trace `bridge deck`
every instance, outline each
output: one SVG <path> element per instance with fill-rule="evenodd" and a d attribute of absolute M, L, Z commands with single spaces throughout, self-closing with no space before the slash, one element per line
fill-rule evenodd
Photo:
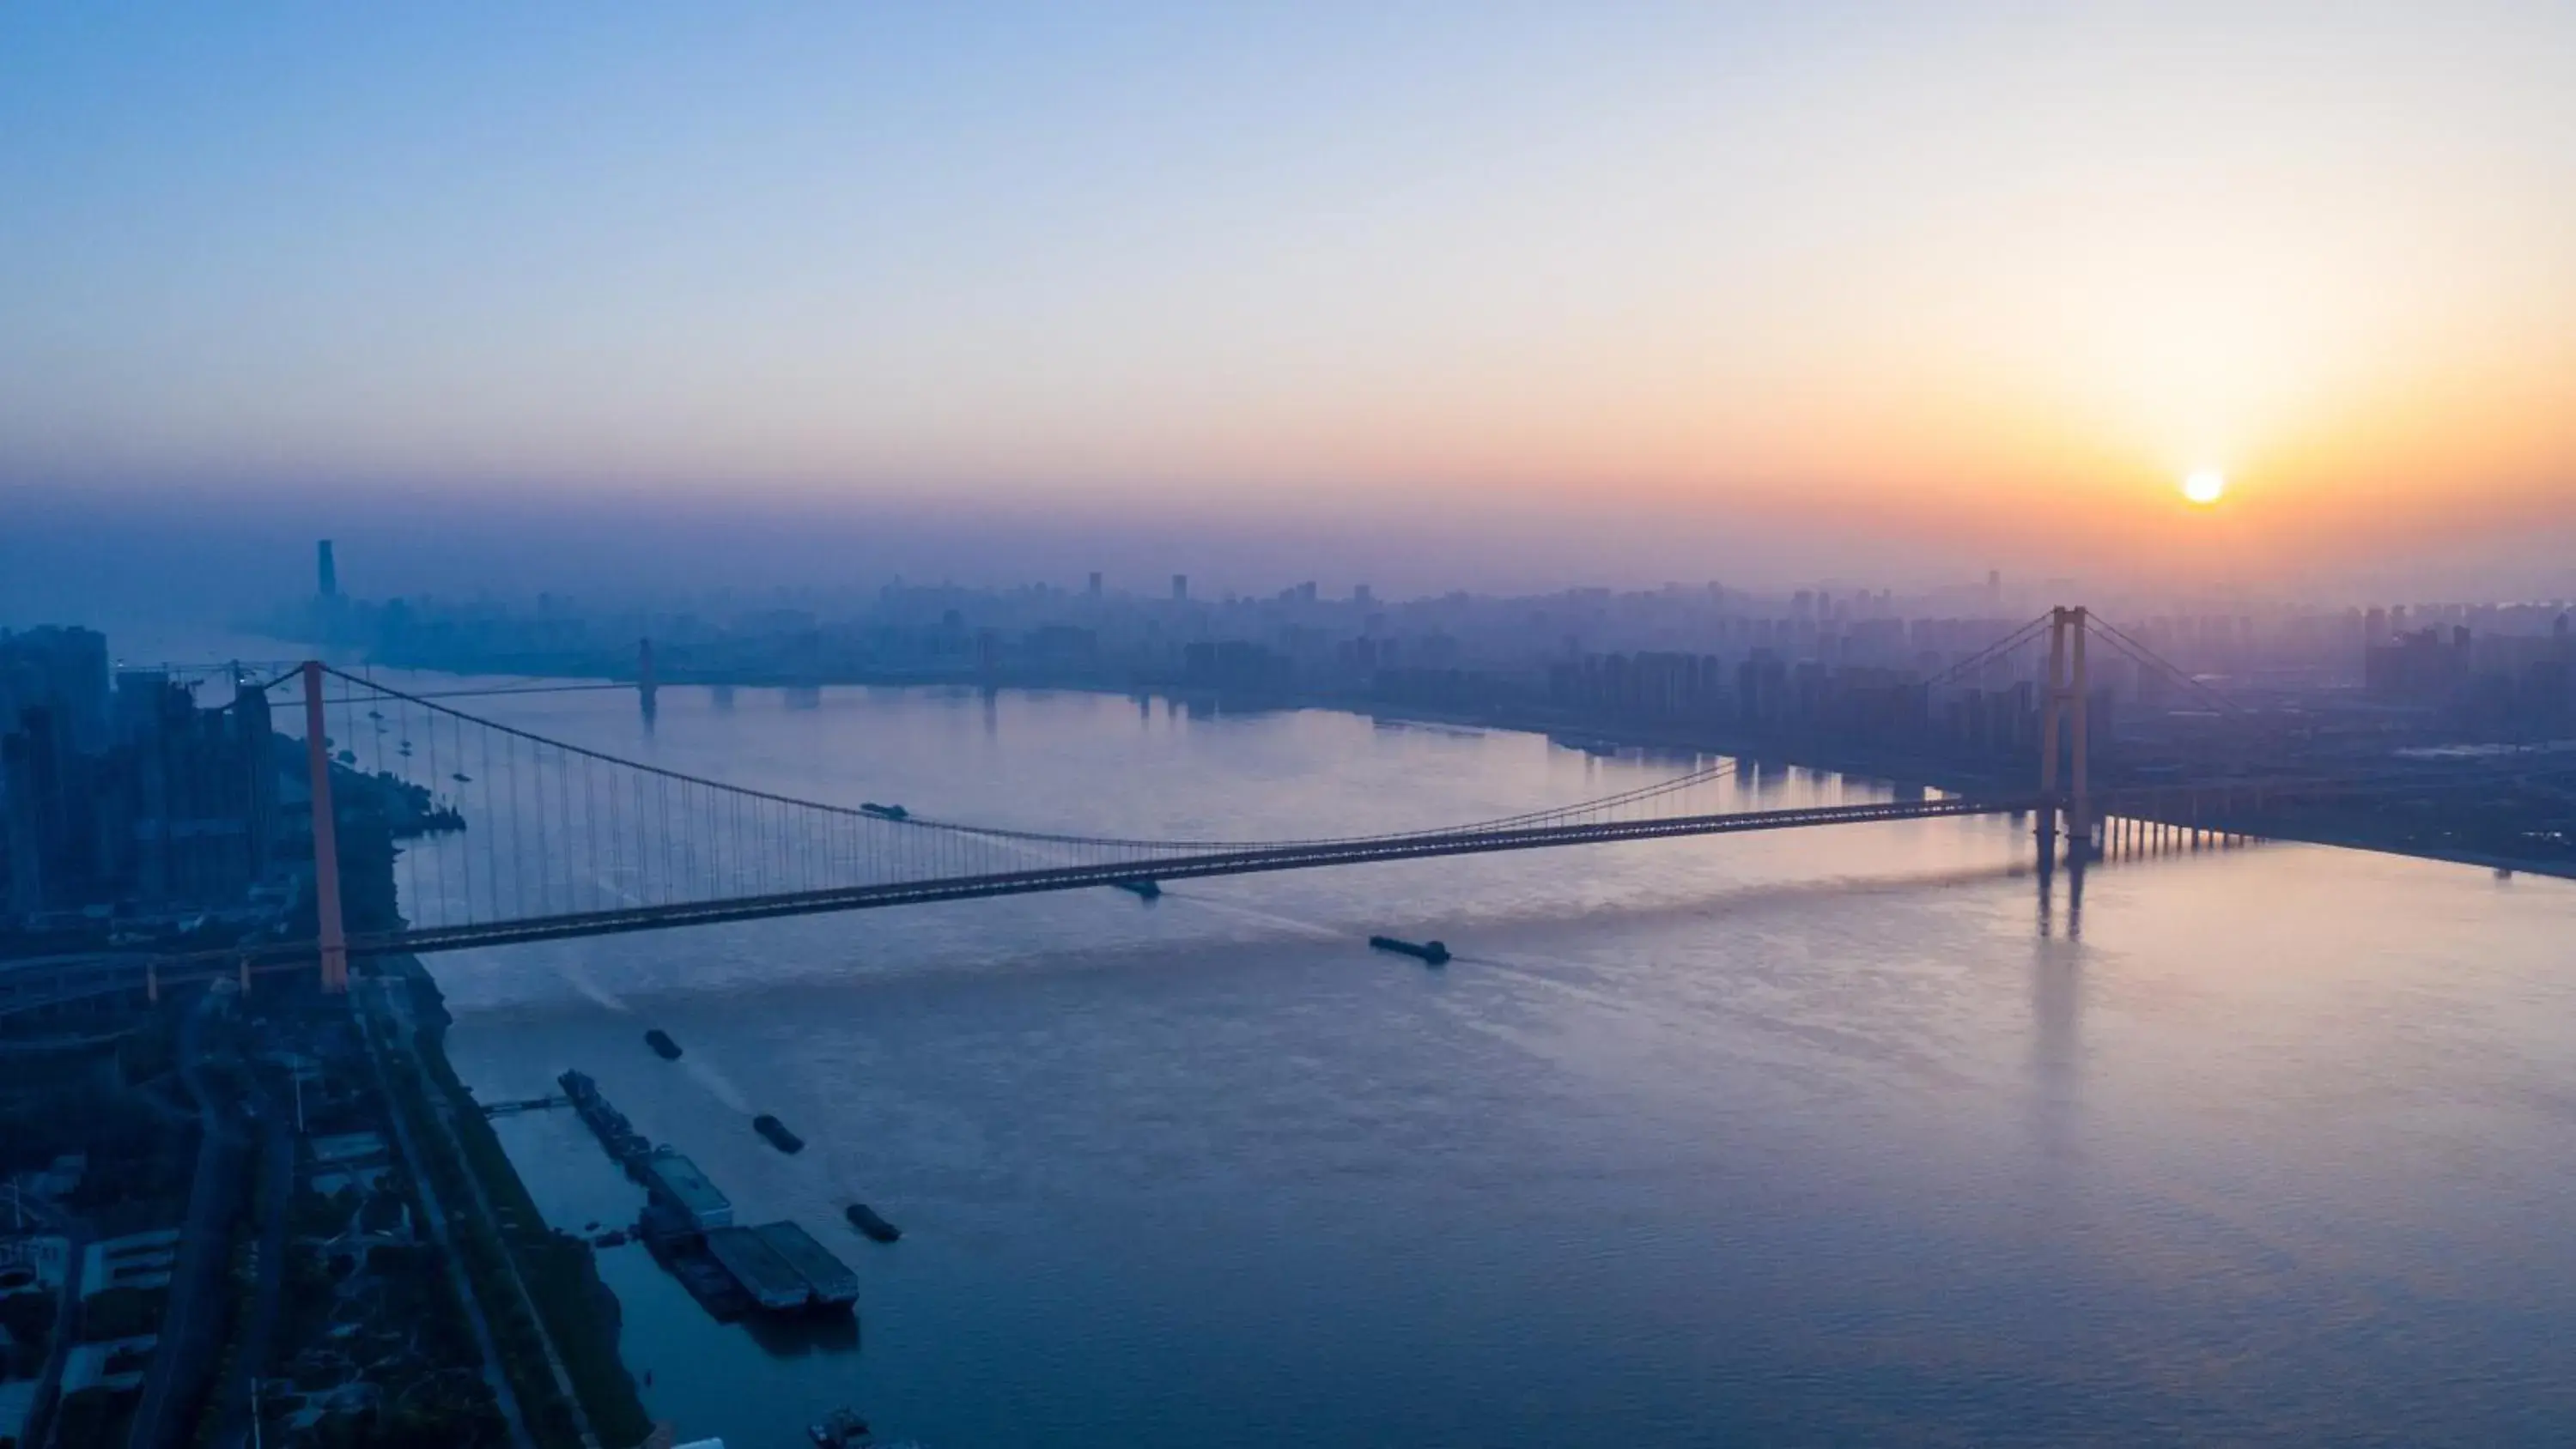
<path fill-rule="evenodd" d="M 1109 886 L 1146 877 L 1165 881 L 1624 841 L 2029 812 L 2044 802 L 2032 799 L 1935 799 L 1703 814 L 1650 820 L 1458 831 L 1303 844 L 909 881 L 358 935 L 349 938 L 351 956 L 420 954 L 648 930 Z M 310 968 L 316 953 L 311 942 L 281 942 L 160 958 L 158 980 L 165 987 L 237 972 Z M 46 1002 L 141 986 L 146 960 L 98 961 L 92 982 Z M 0 1000 L 0 1015 L 21 1005 Z"/>
<path fill-rule="evenodd" d="M 351 938 L 351 954 L 426 953 L 483 946 L 653 929 L 1108 886 L 1145 877 L 1163 881 L 1621 841 L 2023 812 L 2039 809 L 2040 799 L 2002 800 L 1938 799 L 1706 814 L 1657 820 L 1585 823 L 1510 830 L 1446 832 L 1255 849 L 900 882 L 706 902 L 637 907 L 515 922 L 482 923 Z"/>
<path fill-rule="evenodd" d="M 854 886 L 661 904 L 355 935 L 348 942 L 351 956 L 420 954 L 679 927 L 1111 886 L 1143 879 L 1165 881 L 1637 840 L 2035 812 L 2049 807 L 2045 796 L 1946 798 L 1712 813 L 1654 819 L 1436 831 L 1339 841 L 1320 841 L 979 874 L 927 877 Z M 141 986 L 152 963 L 163 987 L 237 973 L 311 968 L 317 953 L 312 942 L 275 942 L 174 956 L 99 959 L 83 970 L 56 964 L 48 989 L 0 991 L 0 1016 Z M 2093 816 L 2196 817 L 2200 798 L 2269 797 L 2275 805 L 2311 791 L 2350 789 L 2344 781 L 2246 782 L 2218 786 L 2154 787 L 2095 793 Z"/>

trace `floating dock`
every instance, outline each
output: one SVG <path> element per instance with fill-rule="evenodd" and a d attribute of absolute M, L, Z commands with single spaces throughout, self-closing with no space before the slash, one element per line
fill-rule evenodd
<path fill-rule="evenodd" d="M 728 1320 L 748 1311 L 847 1310 L 859 1296 L 856 1274 L 800 1226 L 783 1220 L 749 1228 L 736 1226 L 734 1206 L 689 1157 L 645 1139 L 599 1092 L 593 1078 L 569 1069 L 558 1078 L 568 1100 L 627 1172 L 647 1189 L 649 1198 L 636 1229 L 651 1253 L 716 1319 Z"/>
<path fill-rule="evenodd" d="M 690 1159 L 666 1148 L 658 1148 L 642 1162 L 642 1175 L 648 1190 L 683 1214 L 692 1225 L 701 1230 L 729 1227 L 735 1219 L 731 1202 Z"/>
<path fill-rule="evenodd" d="M 576 1070 L 566 1070 L 557 1080 L 564 1088 L 567 1099 L 586 1124 L 591 1127 L 613 1159 L 617 1161 L 633 1176 L 642 1181 L 641 1163 L 654 1151 L 651 1142 L 633 1129 L 628 1120 L 599 1093 L 593 1079 Z"/>

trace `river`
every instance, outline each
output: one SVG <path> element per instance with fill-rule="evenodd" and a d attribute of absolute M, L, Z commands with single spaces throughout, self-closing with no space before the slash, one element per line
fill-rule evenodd
<path fill-rule="evenodd" d="M 739 1449 L 803 1444 L 803 1425 L 841 1403 L 936 1449 L 1743 1443 L 2576 1442 L 2576 972 L 2576 884 L 2320 847 L 2277 845 L 2122 862 L 2041 886 L 2016 823 L 1978 818 L 1602 846 L 1177 884 L 1157 903 L 1103 890 L 517 947 L 428 958 L 457 1018 L 448 1051 L 484 1100 L 542 1095 L 565 1066 L 588 1070 L 646 1134 L 691 1154 L 754 1221 L 794 1217 L 860 1270 L 861 1331 L 836 1337 L 716 1325 L 637 1247 L 600 1254 L 625 1313 L 624 1350 L 655 1413 Z M 1389 725 L 1330 711 L 1211 716 L 1107 695 L 846 688 L 806 695 L 667 689 L 650 733 L 625 693 L 507 696 L 468 706 L 547 735 L 799 798 L 897 800 L 954 818 L 1144 834 L 1300 837 L 1477 819 L 1671 776 L 1687 758 L 1598 756 L 1525 734 Z M 552 1221 L 627 1223 L 638 1195 L 569 1113 L 501 1118 L 502 1138 Z M 1883 797 L 1885 785 L 1764 766 L 1706 788 L 1740 806 Z M 1446 939 L 1459 957 L 1443 971 L 1365 949 L 1371 931 Z M 900 1245 L 869 1245 L 840 1221 L 861 1198 L 905 1227 Z M 749 1130 L 752 1112 L 775 1111 L 813 1145 L 782 1157 Z M 656 1025 L 687 1050 L 665 1064 L 640 1039 Z"/>

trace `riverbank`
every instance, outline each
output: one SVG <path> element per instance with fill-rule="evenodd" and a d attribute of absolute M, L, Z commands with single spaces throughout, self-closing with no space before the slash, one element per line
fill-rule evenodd
<path fill-rule="evenodd" d="M 639 1445 L 654 1427 L 618 1351 L 620 1306 L 600 1278 L 591 1246 L 547 1226 L 472 1094 L 457 1077 L 443 1046 L 450 1021 L 434 979 L 413 957 L 380 961 L 361 993 L 370 1032 L 384 1047 L 389 1089 L 421 1154 L 421 1171 L 446 1208 L 453 1245 L 532 1436 L 541 1449 Z"/>
<path fill-rule="evenodd" d="M 2035 792 L 2036 781 L 2018 781 L 2002 773 L 1924 766 L 1923 762 L 1815 740 L 1786 740 L 1703 727 L 1658 729 L 1567 718 L 1548 712 L 1503 709 L 1441 710 L 1348 704 L 1337 706 L 1381 721 L 1539 733 L 1569 744 L 1721 755 L 1962 794 L 2020 788 Z M 2280 841 L 2322 845 L 2576 881 L 2576 859 L 2467 849 L 2412 840 L 2362 826 L 2349 818 L 2350 811 L 2328 806 L 2289 811 L 2271 810 L 2258 817 L 2208 819 L 2206 826 Z"/>
<path fill-rule="evenodd" d="M 391 1106 L 402 1147 L 429 1202 L 437 1238 L 460 1271 L 485 1354 L 498 1365 L 520 1436 L 542 1449 L 622 1449 L 644 1442 L 654 1427 L 617 1353 L 620 1306 L 600 1280 L 589 1244 L 548 1228 L 476 1101 L 448 1061 L 444 1039 L 451 1020 L 435 980 L 415 957 L 397 956 L 368 961 L 352 981 L 352 1006 Z M 382 929 L 401 924 L 394 866 L 397 846 L 385 831 L 344 834 L 343 863 L 351 928 Z"/>

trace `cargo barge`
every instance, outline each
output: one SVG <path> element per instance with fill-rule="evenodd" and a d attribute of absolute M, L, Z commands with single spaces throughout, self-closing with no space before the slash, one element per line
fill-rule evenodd
<path fill-rule="evenodd" d="M 709 1229 L 692 1242 L 685 1240 L 669 1245 L 675 1259 L 683 1262 L 696 1255 L 713 1265 L 751 1307 L 771 1314 L 848 1312 L 859 1297 L 856 1274 L 795 1223 L 781 1220 L 754 1228 L 731 1226 Z"/>
<path fill-rule="evenodd" d="M 856 1273 L 792 1220 L 767 1223 L 752 1230 L 778 1257 L 786 1262 L 806 1284 L 811 1306 L 828 1310 L 854 1305 L 860 1291 Z"/>
<path fill-rule="evenodd" d="M 1150 879 L 1119 880 L 1113 883 L 1116 888 L 1133 894 L 1147 901 L 1157 900 L 1163 892 L 1157 881 Z"/>
<path fill-rule="evenodd" d="M 644 1038 L 650 1049 L 665 1060 L 677 1060 L 682 1054 L 682 1048 L 665 1032 L 657 1028 L 646 1031 Z"/>
<path fill-rule="evenodd" d="M 705 1234 L 706 1250 L 747 1293 L 758 1307 L 775 1313 L 807 1307 L 812 1291 L 801 1274 L 754 1229 L 733 1226 L 710 1229 Z"/>
<path fill-rule="evenodd" d="M 750 1296 L 707 1251 L 704 1238 L 682 1215 L 660 1203 L 651 1201 L 644 1209 L 636 1231 L 654 1260 L 673 1275 L 710 1316 L 720 1322 L 731 1322 L 749 1313 L 755 1306 Z"/>
<path fill-rule="evenodd" d="M 1369 945 L 1378 950 L 1409 956 L 1434 966 L 1446 965 L 1451 958 L 1451 953 L 1442 941 L 1436 940 L 1423 943 L 1416 943 L 1381 935 L 1374 935 L 1369 938 Z"/>

